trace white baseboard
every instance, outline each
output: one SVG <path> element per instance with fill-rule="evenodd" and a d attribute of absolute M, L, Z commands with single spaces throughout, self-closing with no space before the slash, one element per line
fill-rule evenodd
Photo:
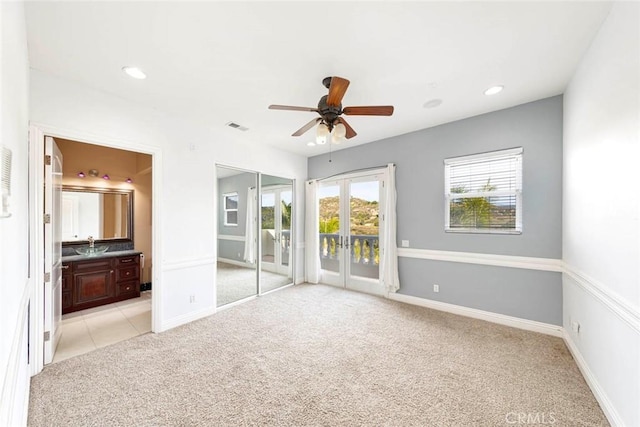
<path fill-rule="evenodd" d="M 161 331 L 163 332 L 176 327 L 207 317 L 216 313 L 216 307 L 210 307 L 197 311 L 188 313 L 171 319 L 167 321 L 162 323 L 161 327 Z"/>
<path fill-rule="evenodd" d="M 563 334 L 562 336 L 578 367 L 608 420 L 612 426 L 623 426 L 624 424 L 614 407 L 597 380 L 595 376 L 590 369 L 586 361 L 571 338 L 571 337 L 563 328 Z"/>
<path fill-rule="evenodd" d="M 424 307 L 491 322 L 525 330 L 541 333 L 558 337 L 563 337 L 563 327 L 555 325 L 524 319 L 457 305 L 431 300 L 423 298 L 395 293 L 389 293 L 388 298 L 396 301 Z"/>

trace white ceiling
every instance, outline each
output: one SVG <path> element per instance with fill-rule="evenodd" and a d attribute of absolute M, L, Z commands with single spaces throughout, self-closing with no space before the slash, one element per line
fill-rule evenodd
<path fill-rule="evenodd" d="M 219 130 L 230 141 L 267 144 L 307 156 L 325 153 L 326 147 L 306 147 L 314 138 L 313 130 L 298 138 L 289 135 L 313 118 L 315 113 L 267 110 L 270 103 L 314 107 L 327 90 L 320 83 L 325 76 L 338 75 L 352 81 L 342 105 L 395 105 L 393 117 L 345 117 L 359 135 L 337 148 L 357 145 L 563 93 L 581 57 L 609 11 L 609 2 L 260 2 L 66 2 L 48 1 L 26 3 L 30 67 L 58 75 L 145 105 L 183 117 L 189 117 Z M 147 72 L 147 80 L 134 80 L 120 72 L 124 65 L 135 65 Z M 485 96 L 482 91 L 498 83 L 506 88 L 499 95 Z M 224 126 L 230 120 L 250 128 L 245 133 Z M 432 98 L 444 101 L 439 107 L 428 109 L 422 106 Z"/>

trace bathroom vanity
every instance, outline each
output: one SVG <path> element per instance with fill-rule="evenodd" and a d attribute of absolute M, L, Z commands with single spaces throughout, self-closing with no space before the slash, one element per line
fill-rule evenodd
<path fill-rule="evenodd" d="M 140 251 L 126 250 L 125 251 L 107 252 L 101 255 L 88 257 L 80 255 L 62 256 L 62 310 L 63 314 L 124 300 L 140 296 Z"/>

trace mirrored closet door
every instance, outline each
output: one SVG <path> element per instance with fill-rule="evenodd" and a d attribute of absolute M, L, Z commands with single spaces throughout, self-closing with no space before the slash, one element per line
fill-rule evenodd
<path fill-rule="evenodd" d="M 261 268 L 260 281 L 260 292 L 265 293 L 283 286 L 293 283 L 292 218 L 293 220 L 293 180 L 279 177 L 261 174 L 260 206 L 261 222 L 260 228 Z"/>
<path fill-rule="evenodd" d="M 218 207 L 217 242 L 217 275 L 216 280 L 217 306 L 221 306 L 241 300 L 258 294 L 258 279 L 257 270 L 258 262 L 257 231 L 258 227 L 257 204 L 257 190 L 258 174 L 254 172 L 220 166 L 216 166 Z"/>

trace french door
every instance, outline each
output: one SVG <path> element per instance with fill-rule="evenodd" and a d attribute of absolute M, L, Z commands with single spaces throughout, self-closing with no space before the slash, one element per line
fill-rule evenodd
<path fill-rule="evenodd" d="M 263 189 L 261 195 L 261 209 L 262 219 L 261 223 L 262 253 L 262 269 L 283 275 L 290 276 L 291 254 L 291 241 L 290 237 L 291 223 L 292 190 L 290 185 L 283 188 L 277 188 Z"/>
<path fill-rule="evenodd" d="M 318 190 L 320 259 L 321 263 L 320 282 L 367 293 L 384 294 L 380 279 L 380 245 L 381 213 L 383 177 L 381 173 L 320 182 Z"/>

